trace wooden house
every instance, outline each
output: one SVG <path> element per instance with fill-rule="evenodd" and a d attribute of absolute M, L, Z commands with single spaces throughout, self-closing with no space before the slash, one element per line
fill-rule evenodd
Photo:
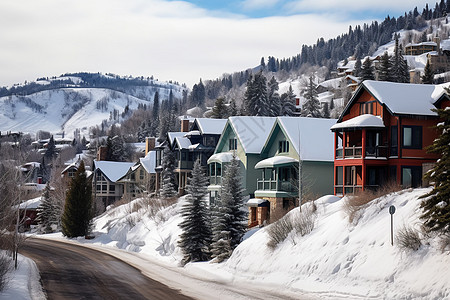
<path fill-rule="evenodd" d="M 334 164 L 334 193 L 338 195 L 353 193 L 359 190 L 375 189 L 389 181 L 395 182 L 405 187 L 416 187 L 422 185 L 422 176 L 424 172 L 438 157 L 434 154 L 427 153 L 426 147 L 431 144 L 438 134 L 434 127 L 438 121 L 437 114 L 430 109 L 450 106 L 449 96 L 445 92 L 442 85 L 409 84 L 375 81 L 368 80 L 362 83 L 352 97 L 335 125 L 330 128 L 335 133 L 334 144 L 335 153 Z"/>

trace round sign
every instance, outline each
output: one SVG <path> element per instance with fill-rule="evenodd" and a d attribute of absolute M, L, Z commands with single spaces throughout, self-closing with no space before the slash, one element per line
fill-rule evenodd
<path fill-rule="evenodd" d="M 395 213 L 396 209 L 395 210 L 395 205 L 394 207 L 393 205 L 389 207 L 389 212 L 391 215 Z"/>

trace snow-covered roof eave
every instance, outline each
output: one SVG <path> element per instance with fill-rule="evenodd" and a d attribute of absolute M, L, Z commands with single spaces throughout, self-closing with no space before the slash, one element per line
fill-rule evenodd
<path fill-rule="evenodd" d="M 332 131 L 338 131 L 341 129 L 345 129 L 368 128 L 385 128 L 385 126 L 381 117 L 372 115 L 370 114 L 365 114 L 358 116 L 348 120 L 338 123 L 334 124 L 330 129 Z"/>
<path fill-rule="evenodd" d="M 255 169 L 268 168 L 272 168 L 277 166 L 286 165 L 297 163 L 298 163 L 298 160 L 288 156 L 275 156 L 263 160 L 259 162 L 255 165 Z"/>

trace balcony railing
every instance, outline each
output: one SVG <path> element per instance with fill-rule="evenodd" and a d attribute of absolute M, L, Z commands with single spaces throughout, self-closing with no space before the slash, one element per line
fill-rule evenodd
<path fill-rule="evenodd" d="M 387 157 L 388 155 L 388 146 L 376 146 L 374 147 L 366 147 L 366 157 L 376 157 L 374 158 L 383 157 Z"/>
<path fill-rule="evenodd" d="M 335 185 L 335 193 L 338 195 L 343 195 L 343 192 L 345 192 L 345 194 L 353 194 L 357 192 L 362 190 L 362 186 L 358 185 Z"/>
<path fill-rule="evenodd" d="M 344 148 L 338 148 L 334 151 L 336 151 L 336 158 L 340 159 L 345 158 L 362 158 L 362 147 L 359 147 L 353 146 L 351 147 L 346 147 L 344 152 Z M 383 157 L 387 157 L 388 155 L 388 146 L 376 146 L 374 147 L 366 147 L 365 152 L 365 156 L 368 157 L 376 157 L 374 158 Z"/>
<path fill-rule="evenodd" d="M 260 190 L 276 191 L 285 192 L 296 192 L 297 188 L 293 182 L 289 181 L 278 181 L 278 189 L 277 186 L 277 181 L 275 180 L 268 180 L 258 179 L 257 182 L 257 189 Z"/>
<path fill-rule="evenodd" d="M 210 185 L 222 185 L 222 177 L 220 176 L 210 176 Z"/>
<path fill-rule="evenodd" d="M 362 147 L 359 147 L 354 146 L 350 147 L 346 147 L 345 150 L 345 154 L 344 152 L 345 157 L 361 158 L 362 156 Z"/>

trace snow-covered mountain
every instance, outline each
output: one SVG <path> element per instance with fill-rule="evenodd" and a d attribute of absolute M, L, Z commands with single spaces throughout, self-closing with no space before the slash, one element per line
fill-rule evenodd
<path fill-rule="evenodd" d="M 106 87 L 83 87 L 83 78 L 72 76 L 63 76 L 58 78 L 38 80 L 32 83 L 28 83 L 28 86 L 39 86 L 40 91 L 29 94 L 23 93 L 16 93 L 11 95 L 0 97 L 0 131 L 17 131 L 34 134 L 40 130 L 48 131 L 52 133 L 63 132 L 69 137 L 73 136 L 74 132 L 78 129 L 82 135 L 88 136 L 89 128 L 101 124 L 103 120 L 109 120 L 114 113 L 119 114 L 119 120 L 126 107 L 131 110 L 137 109 L 139 105 L 145 105 L 151 107 L 154 95 L 158 91 L 160 100 L 168 99 L 171 90 L 175 98 L 181 98 L 183 87 L 171 83 L 151 82 L 147 85 L 134 85 L 121 86 L 118 90 Z M 64 87 L 58 87 L 54 81 L 71 81 Z"/>

